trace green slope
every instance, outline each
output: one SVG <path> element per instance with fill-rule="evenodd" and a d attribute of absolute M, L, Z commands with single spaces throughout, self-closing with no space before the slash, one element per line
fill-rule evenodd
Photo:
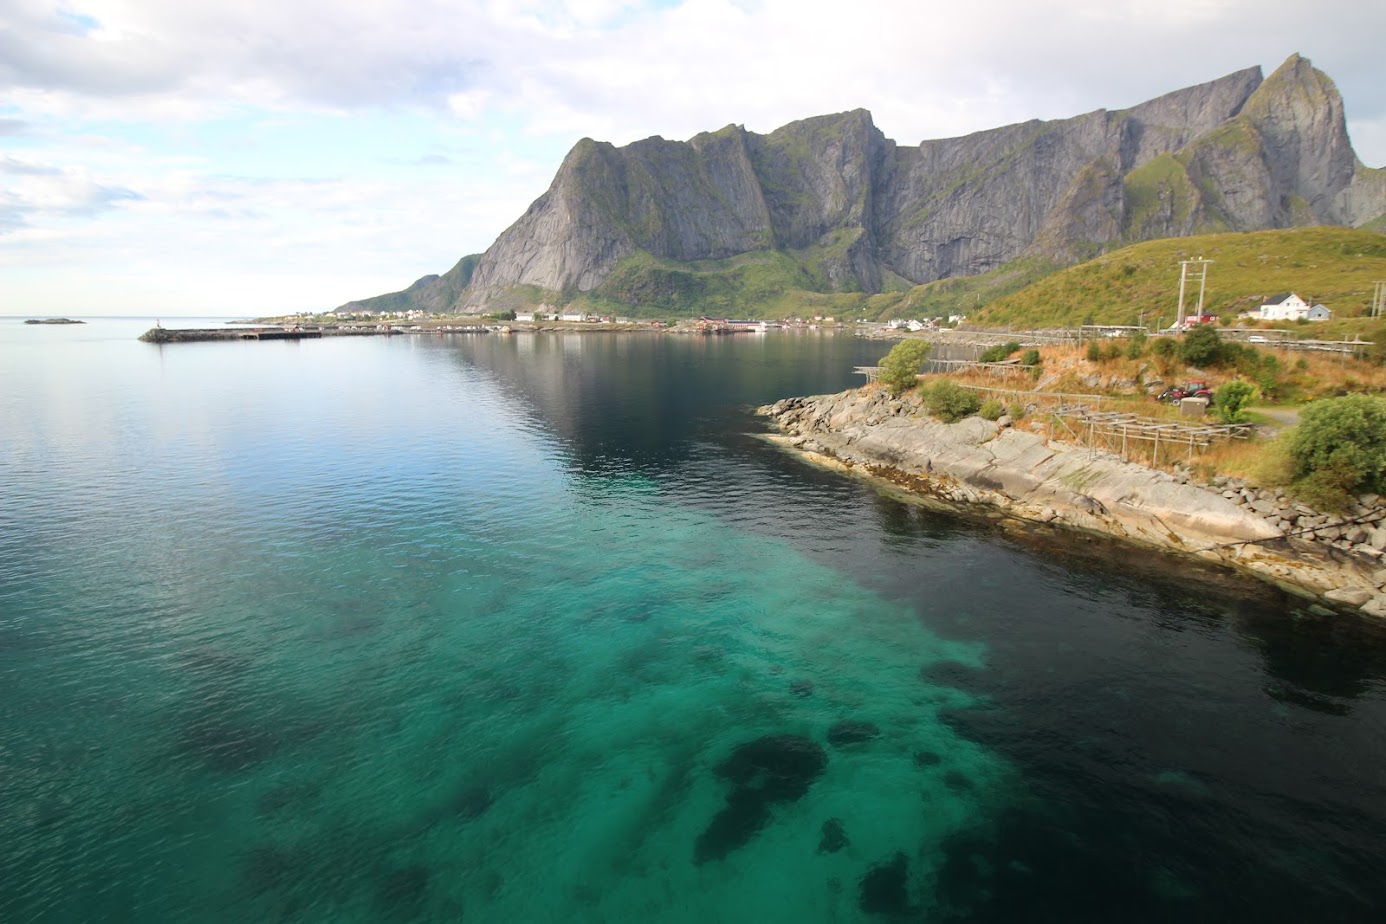
<path fill-rule="evenodd" d="M 1375 281 L 1386 279 L 1386 234 L 1370 230 L 1329 227 L 1312 227 L 1285 230 L 1218 234 L 1160 240 L 1133 245 L 1055 273 L 984 305 L 969 318 L 981 324 L 1024 327 L 1073 326 L 1090 317 L 1095 323 L 1136 324 L 1143 314 L 1147 324 L 1172 323 L 1178 307 L 1179 261 L 1201 256 L 1214 262 L 1208 271 L 1205 312 L 1230 317 L 1260 305 L 1270 296 L 1293 291 L 1305 299 L 1327 304 L 1340 319 L 1368 310 Z M 1186 310 L 1196 303 L 1197 291 L 1186 294 Z"/>

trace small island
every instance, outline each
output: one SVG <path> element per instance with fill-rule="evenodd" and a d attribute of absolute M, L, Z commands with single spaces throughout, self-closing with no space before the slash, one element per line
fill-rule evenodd
<path fill-rule="evenodd" d="M 44 319 L 28 319 L 24 321 L 25 324 L 34 325 L 53 325 L 76 324 L 84 324 L 85 322 L 81 320 L 66 318 L 46 318 Z"/>

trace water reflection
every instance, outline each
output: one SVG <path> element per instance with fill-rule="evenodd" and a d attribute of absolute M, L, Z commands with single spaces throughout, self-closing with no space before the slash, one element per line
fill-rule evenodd
<path fill-rule="evenodd" d="M 854 366 L 874 364 L 890 345 L 844 335 L 787 333 L 717 337 L 640 334 L 554 333 L 451 337 L 436 343 L 457 362 L 484 370 L 509 390 L 568 446 L 577 470 L 597 472 L 624 468 L 654 469 L 687 457 L 691 444 L 707 426 L 708 417 L 733 407 L 771 402 L 785 396 L 839 390 L 862 382 L 852 371 Z"/>

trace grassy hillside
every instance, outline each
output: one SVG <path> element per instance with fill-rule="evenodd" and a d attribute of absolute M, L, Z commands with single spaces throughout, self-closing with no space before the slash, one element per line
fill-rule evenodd
<path fill-rule="evenodd" d="M 915 287 L 896 277 L 888 280 L 886 293 L 833 292 L 826 267 L 838 263 L 851 241 L 846 235 L 803 250 L 762 250 L 722 260 L 687 263 L 660 259 L 642 251 L 622 261 L 600 287 L 588 293 L 515 292 L 515 304 L 568 303 L 585 310 L 638 317 L 736 316 L 774 318 L 820 314 L 872 320 L 966 315 L 971 323 L 1025 327 L 1073 326 L 1088 320 L 1110 324 L 1173 323 L 1178 303 L 1179 261 L 1199 256 L 1215 261 L 1209 269 L 1204 310 L 1230 317 L 1277 294 L 1292 291 L 1335 310 L 1335 322 L 1367 312 L 1375 280 L 1386 280 L 1386 234 L 1365 229 L 1311 228 L 1166 239 L 1129 246 L 1066 269 L 1039 258 L 1022 258 L 982 276 L 950 278 Z M 1197 301 L 1196 286 L 1185 297 L 1190 312 Z"/>
<path fill-rule="evenodd" d="M 346 312 L 371 311 L 383 313 L 408 311 L 418 309 L 437 312 L 443 312 L 452 310 L 471 279 L 473 273 L 481 258 L 480 254 L 465 255 L 449 270 L 440 276 L 425 276 L 404 290 L 347 303 L 335 310 Z"/>
<path fill-rule="evenodd" d="M 829 287 L 822 270 L 824 248 L 813 248 L 803 251 L 760 250 L 721 260 L 686 263 L 660 259 L 642 251 L 623 260 L 596 290 L 576 296 L 571 303 L 587 310 L 635 316 L 682 317 L 701 315 L 777 318 L 816 313 L 855 312 L 859 317 L 868 297 L 859 293 L 837 293 L 813 291 Z"/>
<path fill-rule="evenodd" d="M 1024 327 L 1073 326 L 1090 317 L 1095 323 L 1136 324 L 1143 314 L 1147 324 L 1173 322 L 1178 306 L 1179 260 L 1201 256 L 1214 262 L 1208 271 L 1205 311 L 1231 318 L 1243 310 L 1260 306 L 1269 296 L 1294 291 L 1305 299 L 1326 304 L 1341 319 L 1368 311 L 1375 280 L 1386 280 L 1386 233 L 1326 226 L 1285 230 L 1220 234 L 1160 240 L 1130 246 L 1048 276 L 1013 293 L 996 298 L 970 314 L 970 320 L 982 324 Z M 1186 311 L 1196 304 L 1197 288 L 1186 294 Z"/>

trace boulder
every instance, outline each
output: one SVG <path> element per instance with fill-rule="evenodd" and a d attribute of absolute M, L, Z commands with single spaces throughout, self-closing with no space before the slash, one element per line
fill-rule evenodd
<path fill-rule="evenodd" d="M 1357 607 L 1364 605 L 1375 596 L 1372 591 L 1362 588 L 1339 588 L 1328 592 L 1323 595 L 1325 599 L 1335 602 Z"/>

